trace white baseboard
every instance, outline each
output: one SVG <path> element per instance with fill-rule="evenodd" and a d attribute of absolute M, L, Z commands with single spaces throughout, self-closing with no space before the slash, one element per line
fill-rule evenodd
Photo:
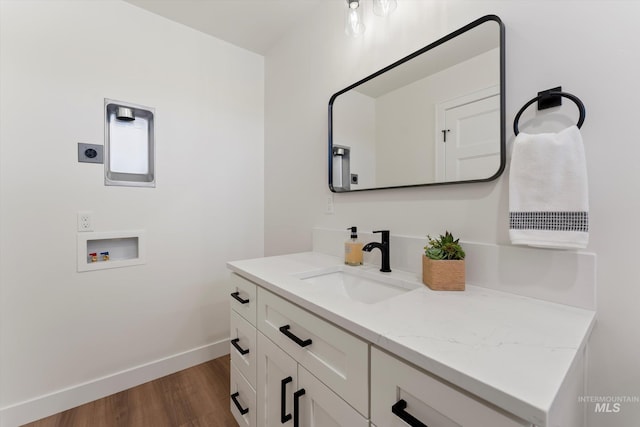
<path fill-rule="evenodd" d="M 66 410 L 147 382 L 173 373 L 222 356 L 229 353 L 229 340 L 226 339 L 128 369 L 97 379 L 12 405 L 0 409 L 0 427 L 16 427 Z"/>

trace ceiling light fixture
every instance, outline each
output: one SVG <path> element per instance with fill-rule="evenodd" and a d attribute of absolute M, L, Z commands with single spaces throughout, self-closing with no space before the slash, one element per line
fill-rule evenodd
<path fill-rule="evenodd" d="M 397 5 L 397 0 L 373 0 L 373 12 L 375 15 L 384 17 L 388 16 L 396 9 Z"/>
<path fill-rule="evenodd" d="M 356 37 L 364 33 L 366 27 L 363 22 L 363 5 L 360 0 L 346 0 L 348 6 L 346 10 L 345 17 L 345 33 L 350 36 Z"/>
<path fill-rule="evenodd" d="M 345 33 L 350 36 L 357 37 L 364 33 L 365 29 L 364 18 L 364 6 L 365 0 L 346 0 L 347 6 L 345 13 Z M 397 0 L 372 0 L 373 4 L 373 13 L 378 16 L 385 17 L 389 16 L 397 7 Z"/>

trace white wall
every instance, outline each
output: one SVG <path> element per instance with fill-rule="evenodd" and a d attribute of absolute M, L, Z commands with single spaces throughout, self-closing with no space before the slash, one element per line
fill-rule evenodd
<path fill-rule="evenodd" d="M 640 322 L 640 273 L 633 261 L 640 253 L 636 246 L 640 236 L 637 220 L 640 215 L 640 169 L 636 164 L 640 154 L 640 146 L 635 135 L 640 87 L 640 58 L 638 51 L 640 1 L 562 1 L 518 0 L 506 1 L 400 0 L 396 12 L 386 20 L 369 15 L 367 31 L 362 38 L 350 39 L 343 34 L 343 1 L 325 2 L 309 20 L 270 51 L 266 58 L 265 209 L 265 251 L 268 255 L 310 250 L 312 226 L 340 229 L 356 224 L 362 231 L 388 227 L 394 234 L 419 236 L 450 230 L 469 241 L 508 244 L 508 170 L 497 182 L 335 195 L 335 215 L 324 214 L 328 189 L 326 184 L 327 102 L 333 93 L 415 50 L 487 13 L 499 14 L 506 26 L 506 71 L 507 135 L 509 149 L 513 140 L 511 121 L 520 107 L 540 91 L 559 85 L 582 98 L 588 111 L 583 131 L 588 163 L 591 209 L 591 238 L 588 251 L 598 254 L 598 323 L 591 339 L 588 376 L 588 394 L 596 396 L 640 396 L 640 370 L 637 366 L 640 342 L 637 326 Z M 574 105 L 566 100 L 564 107 L 528 123 L 536 109 L 529 110 L 520 125 L 530 132 L 558 130 L 578 118 Z M 593 403 L 587 406 L 589 426 L 625 427 L 639 424 L 640 404 L 626 403 L 619 413 L 595 414 Z"/>
<path fill-rule="evenodd" d="M 0 286 L 1 339 L 0 356 L 0 409 L 99 378 L 221 341 L 228 352 L 227 260 L 261 256 L 263 252 L 263 204 L 264 58 L 119 1 L 4 1 L 0 2 Z M 103 97 L 150 106 L 156 108 L 157 189 L 103 186 L 103 166 L 77 162 L 77 142 L 103 144 Z M 76 273 L 76 215 L 79 210 L 92 211 L 95 231 L 146 229 L 147 265 L 85 273 Z"/>

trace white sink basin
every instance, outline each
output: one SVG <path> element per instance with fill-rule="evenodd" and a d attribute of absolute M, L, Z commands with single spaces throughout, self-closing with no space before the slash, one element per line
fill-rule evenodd
<path fill-rule="evenodd" d="M 394 278 L 390 277 L 386 277 L 379 273 L 368 272 L 357 268 L 341 267 L 336 267 L 328 271 L 327 270 L 305 273 L 296 276 L 311 286 L 318 288 L 318 291 L 328 292 L 335 295 L 367 304 L 373 304 L 405 293 L 417 287 Z"/>

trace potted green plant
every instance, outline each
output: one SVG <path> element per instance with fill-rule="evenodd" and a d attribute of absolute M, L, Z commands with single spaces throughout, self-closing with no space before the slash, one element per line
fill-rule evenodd
<path fill-rule="evenodd" d="M 465 252 L 459 243 L 459 239 L 455 239 L 452 234 L 446 231 L 444 235 L 440 235 L 437 239 L 428 236 L 428 243 L 425 247 L 425 253 L 423 256 L 423 283 L 433 290 L 465 290 Z"/>

